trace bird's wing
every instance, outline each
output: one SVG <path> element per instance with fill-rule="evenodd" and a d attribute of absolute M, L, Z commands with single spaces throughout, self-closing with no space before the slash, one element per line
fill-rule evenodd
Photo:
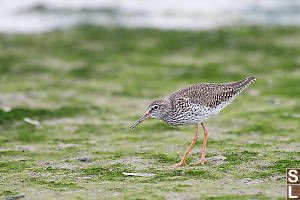
<path fill-rule="evenodd" d="M 200 106 L 215 107 L 221 103 L 230 100 L 242 91 L 256 79 L 251 77 L 242 80 L 238 82 L 228 83 L 202 83 L 188 86 L 180 89 L 172 93 L 169 99 L 174 106 L 175 106 L 180 102 L 182 102 L 178 105 L 183 105 L 189 103 L 200 105 Z"/>
<path fill-rule="evenodd" d="M 223 101 L 225 101 L 231 98 L 234 94 L 232 90 L 228 90 L 228 92 L 225 92 L 221 90 L 217 87 L 208 89 L 200 87 L 198 88 L 183 88 L 180 92 L 176 93 L 173 93 L 170 97 L 170 99 L 174 106 L 179 107 L 186 107 L 187 104 L 195 104 L 200 106 L 213 107 L 214 107 L 219 104 Z"/>

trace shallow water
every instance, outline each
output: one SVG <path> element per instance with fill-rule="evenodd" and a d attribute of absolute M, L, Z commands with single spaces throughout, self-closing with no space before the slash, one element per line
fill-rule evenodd
<path fill-rule="evenodd" d="M 243 24 L 266 25 L 270 24 L 279 25 L 300 25 L 300 0 L 219 0 L 215 1 L 203 0 L 191 0 L 187 1 L 177 0 L 151 0 L 103 0 L 99 1 L 91 0 L 68 0 L 64 1 L 56 0 L 20 0 L 18 1 L 2 0 L 0 10 L 0 32 L 38 32 L 60 28 L 64 28 L 79 24 L 114 25 L 128 27 L 149 27 L 163 29 L 209 29 L 224 26 L 239 25 Z"/>

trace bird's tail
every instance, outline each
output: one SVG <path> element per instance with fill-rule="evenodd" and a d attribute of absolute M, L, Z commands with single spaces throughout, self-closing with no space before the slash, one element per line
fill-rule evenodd
<path fill-rule="evenodd" d="M 233 90 L 236 90 L 238 93 L 242 91 L 248 86 L 257 80 L 256 79 L 255 77 L 249 77 L 247 78 L 246 78 L 242 80 L 237 82 L 231 83 L 231 87 L 235 89 Z"/>
<path fill-rule="evenodd" d="M 242 86 L 246 87 L 256 81 L 256 78 L 254 77 L 249 77 L 247 78 L 246 78 L 238 82 L 237 83 Z"/>

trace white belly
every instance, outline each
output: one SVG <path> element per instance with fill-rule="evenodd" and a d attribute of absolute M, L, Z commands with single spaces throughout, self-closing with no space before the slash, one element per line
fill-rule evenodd
<path fill-rule="evenodd" d="M 189 124 L 199 124 L 206 121 L 212 117 L 216 116 L 219 112 L 233 101 L 233 99 L 230 100 L 225 102 L 223 102 L 216 107 L 215 108 L 205 107 L 200 106 L 195 104 L 193 105 L 191 105 L 191 112 L 192 118 L 191 116 Z"/>

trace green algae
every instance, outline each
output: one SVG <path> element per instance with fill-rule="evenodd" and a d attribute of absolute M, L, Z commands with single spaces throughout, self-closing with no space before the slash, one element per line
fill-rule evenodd
<path fill-rule="evenodd" d="M 18 34 L 14 35 L 0 34 L 0 92 L 1 108 L 8 105 L 12 111 L 0 110 L 0 196 L 4 197 L 23 192 L 28 199 L 39 199 L 37 193 L 46 199 L 178 199 L 185 197 L 189 199 L 283 199 L 285 195 L 285 168 L 300 167 L 299 158 L 300 121 L 299 88 L 299 43 L 300 29 L 296 27 L 235 27 L 204 31 L 183 31 L 144 29 L 105 28 L 89 26 L 81 26 L 62 31 L 59 30 L 40 34 Z M 203 138 L 202 130 L 199 139 L 187 160 L 188 165 L 173 169 L 168 167 L 180 160 L 194 136 L 194 126 L 171 127 L 156 120 L 147 120 L 133 130 L 129 130 L 129 126 L 147 110 L 147 104 L 156 98 L 165 97 L 173 91 L 185 85 L 201 82 L 218 82 L 237 81 L 247 76 L 254 76 L 258 79 L 230 105 L 215 118 L 207 122 L 208 132 L 207 157 L 222 156 L 226 158 L 219 162 L 211 162 L 204 165 L 192 164 L 200 161 Z M 39 121 L 39 126 L 25 122 L 24 117 Z M 129 176 L 125 173 L 151 174 L 148 176 Z M 252 184 L 247 184 L 242 181 L 247 178 L 252 179 Z"/>

